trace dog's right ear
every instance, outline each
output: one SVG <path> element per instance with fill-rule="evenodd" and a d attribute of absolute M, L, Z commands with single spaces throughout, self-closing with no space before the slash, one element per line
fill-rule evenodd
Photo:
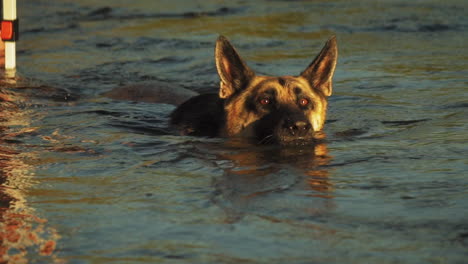
<path fill-rule="evenodd" d="M 255 74 L 244 62 L 230 43 L 224 36 L 219 36 L 216 43 L 215 54 L 216 67 L 221 80 L 220 85 L 219 97 L 224 99 L 228 98 L 247 87 L 248 84 Z"/>

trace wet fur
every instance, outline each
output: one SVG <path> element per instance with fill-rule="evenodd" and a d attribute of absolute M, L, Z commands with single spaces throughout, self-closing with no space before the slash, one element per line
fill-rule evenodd
<path fill-rule="evenodd" d="M 327 98 L 332 92 L 332 80 L 337 58 L 337 47 L 335 37 L 331 38 L 313 62 L 298 76 L 258 76 L 249 68 L 226 38 L 219 36 L 216 46 L 215 53 L 217 69 L 221 80 L 219 94 L 203 94 L 192 98 L 180 105 L 171 115 L 171 124 L 177 128 L 182 135 L 206 136 L 241 137 L 249 138 L 261 143 L 300 144 L 314 141 L 319 136 L 325 122 L 327 107 Z"/>

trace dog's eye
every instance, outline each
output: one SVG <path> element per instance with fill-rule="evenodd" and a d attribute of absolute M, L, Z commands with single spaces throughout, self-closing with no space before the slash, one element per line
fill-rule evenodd
<path fill-rule="evenodd" d="M 259 100 L 260 104 L 265 105 L 267 105 L 271 103 L 271 99 L 269 98 L 262 98 Z"/>
<path fill-rule="evenodd" d="M 302 106 L 307 106 L 309 104 L 309 100 L 305 98 L 301 98 L 303 99 L 299 99 L 299 105 Z"/>

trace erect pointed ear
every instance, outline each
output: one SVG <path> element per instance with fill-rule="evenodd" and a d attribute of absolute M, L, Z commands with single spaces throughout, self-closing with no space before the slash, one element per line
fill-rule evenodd
<path fill-rule="evenodd" d="M 246 87 L 255 74 L 243 61 L 234 48 L 224 36 L 219 36 L 216 43 L 215 54 L 216 67 L 221 80 L 220 85 L 219 98 L 228 98 Z"/>
<path fill-rule="evenodd" d="M 332 79 L 334 72 L 337 60 L 338 54 L 336 37 L 332 36 L 327 42 L 322 50 L 319 54 L 314 60 L 301 74 L 301 76 L 307 79 L 313 88 L 321 91 L 326 96 L 330 96 L 332 93 Z"/>

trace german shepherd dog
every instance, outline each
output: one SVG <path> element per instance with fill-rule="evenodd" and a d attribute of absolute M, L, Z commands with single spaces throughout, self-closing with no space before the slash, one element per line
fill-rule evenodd
<path fill-rule="evenodd" d="M 191 98 L 176 108 L 171 115 L 171 124 L 177 128 L 182 135 L 187 135 L 217 137 L 240 137 L 252 139 L 260 144 L 271 143 L 285 145 L 303 145 L 312 143 L 322 135 L 321 131 L 325 122 L 327 107 L 327 97 L 332 94 L 332 78 L 335 68 L 338 55 L 336 37 L 330 38 L 313 62 L 298 76 L 281 76 L 277 77 L 256 75 L 254 71 L 250 69 L 230 43 L 224 36 L 220 36 L 216 41 L 215 56 L 216 65 L 220 80 L 219 94 L 202 94 Z"/>

